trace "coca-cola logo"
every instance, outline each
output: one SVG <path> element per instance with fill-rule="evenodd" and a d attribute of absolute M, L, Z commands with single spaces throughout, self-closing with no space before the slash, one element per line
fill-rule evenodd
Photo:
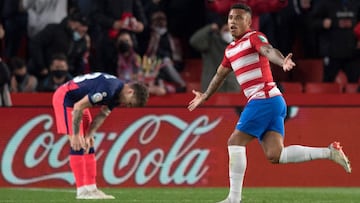
<path fill-rule="evenodd" d="M 120 132 L 99 132 L 96 134 L 95 147 L 97 149 L 96 158 L 103 160 L 102 167 L 98 174 L 102 176 L 105 182 L 110 185 L 119 185 L 133 178 L 136 185 L 143 185 L 155 179 L 162 185 L 173 184 L 194 184 L 201 180 L 209 169 L 209 167 L 206 163 L 210 153 L 209 149 L 196 147 L 196 145 L 203 136 L 218 126 L 218 125 L 223 118 L 219 117 L 211 121 L 207 115 L 202 115 L 188 122 L 172 114 L 156 115 L 149 114 L 139 118 L 133 122 Z M 69 168 L 61 171 L 57 170 L 65 167 L 68 163 L 68 157 L 61 156 L 61 152 L 69 148 L 67 136 L 58 137 L 52 130 L 54 122 L 53 116 L 46 114 L 41 114 L 30 119 L 16 131 L 6 145 L 1 160 L 1 168 L 4 179 L 10 184 L 19 185 L 24 185 L 36 183 L 42 181 L 61 180 L 73 185 L 74 181 L 73 176 Z M 176 129 L 179 134 L 173 136 L 172 144 L 164 148 L 160 143 L 154 143 L 155 138 L 159 137 L 159 132 L 164 124 L 169 125 Z M 40 173 L 42 171 L 37 171 L 37 175 L 30 177 L 25 177 L 22 175 L 34 169 L 38 170 L 39 166 L 45 164 L 55 172 Z M 104 149 L 99 147 L 103 142 L 111 140 L 110 148 Z M 24 166 L 21 173 L 18 173 L 13 169 L 20 164 Z M 34 128 L 41 128 L 40 134 L 34 135 L 30 135 Z M 146 151 L 146 153 L 141 150 L 141 146 L 150 146 L 151 150 Z M 130 139 L 136 139 L 138 146 L 130 145 Z M 13 160 L 20 154 L 25 155 L 20 159 L 22 163 Z M 24 144 L 24 140 L 29 140 L 29 136 L 31 136 L 31 142 Z M 122 171 L 121 174 L 115 172 Z"/>

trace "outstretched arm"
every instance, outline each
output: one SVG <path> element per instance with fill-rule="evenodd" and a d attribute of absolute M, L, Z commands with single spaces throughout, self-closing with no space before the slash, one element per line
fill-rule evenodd
<path fill-rule="evenodd" d="M 222 84 L 226 77 L 232 70 L 232 69 L 224 67 L 221 64 L 218 68 L 216 73 L 212 79 L 207 89 L 204 94 L 205 98 L 205 100 L 208 100 L 218 89 Z"/>
<path fill-rule="evenodd" d="M 191 101 L 190 102 L 188 107 L 189 111 L 193 111 L 194 109 L 205 101 L 209 99 L 217 90 L 222 84 L 227 75 L 232 71 L 230 68 L 223 67 L 221 64 L 218 68 L 216 73 L 212 79 L 205 93 L 202 93 L 198 91 L 192 90 L 193 94 L 195 94 L 195 98 Z"/>
<path fill-rule="evenodd" d="M 292 53 L 288 54 L 285 58 L 279 50 L 274 48 L 269 44 L 267 45 L 265 45 L 260 48 L 260 53 L 265 56 L 273 63 L 283 68 L 284 71 L 288 71 L 292 69 L 295 65 L 295 64 L 292 60 Z"/>

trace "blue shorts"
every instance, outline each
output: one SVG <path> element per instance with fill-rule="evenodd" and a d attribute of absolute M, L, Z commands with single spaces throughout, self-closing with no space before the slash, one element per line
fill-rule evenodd
<path fill-rule="evenodd" d="M 271 98 L 265 99 L 256 99 L 250 100 L 248 104 L 245 107 L 242 113 L 236 126 L 236 129 L 240 131 L 248 134 L 252 136 L 256 137 L 261 141 L 265 133 L 269 131 L 274 131 L 279 133 L 284 137 L 284 121 L 286 114 L 286 104 L 284 98 L 281 96 L 276 96 Z"/>

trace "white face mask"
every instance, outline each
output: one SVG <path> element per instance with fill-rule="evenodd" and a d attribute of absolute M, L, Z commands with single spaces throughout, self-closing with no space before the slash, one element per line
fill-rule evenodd
<path fill-rule="evenodd" d="M 166 33 L 167 32 L 167 28 L 165 27 L 155 27 L 155 31 L 159 34 L 162 35 Z"/>
<path fill-rule="evenodd" d="M 79 32 L 75 31 L 73 33 L 73 40 L 75 41 L 79 41 L 82 37 Z"/>
<path fill-rule="evenodd" d="M 230 43 L 233 41 L 233 37 L 230 32 L 226 31 L 224 32 L 222 32 L 221 35 L 222 38 L 225 42 Z"/>

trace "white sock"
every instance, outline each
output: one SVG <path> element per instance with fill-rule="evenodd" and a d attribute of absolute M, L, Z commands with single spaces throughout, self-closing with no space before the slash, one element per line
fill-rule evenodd
<path fill-rule="evenodd" d="M 228 146 L 229 160 L 229 170 L 230 188 L 228 198 L 232 203 L 236 203 L 241 201 L 242 189 L 244 176 L 246 169 L 247 162 L 246 155 L 246 148 L 243 146 L 236 146 L 232 145 L 234 146 Z"/>
<path fill-rule="evenodd" d="M 330 155 L 330 149 L 328 148 L 323 148 L 309 147 L 297 145 L 291 145 L 293 146 L 284 147 L 281 153 L 279 163 L 295 163 L 308 161 L 318 159 L 329 159 Z"/>

